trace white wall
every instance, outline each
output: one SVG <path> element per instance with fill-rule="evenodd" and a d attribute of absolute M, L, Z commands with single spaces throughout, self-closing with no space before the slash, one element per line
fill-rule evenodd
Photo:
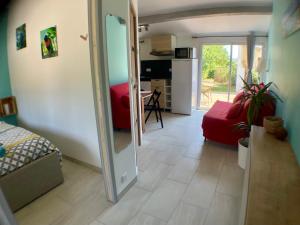
<path fill-rule="evenodd" d="M 100 167 L 100 155 L 97 134 L 91 75 L 89 47 L 89 41 L 83 40 L 78 36 L 88 34 L 88 19 L 87 0 L 54 0 L 50 1 L 42 0 L 13 0 L 9 11 L 8 26 L 8 52 L 9 64 L 13 93 L 17 98 L 20 124 L 43 135 L 52 141 L 61 149 L 64 154 L 93 165 Z M 58 57 L 42 59 L 40 44 L 40 31 L 55 25 L 57 26 L 58 49 Z M 27 48 L 16 51 L 15 36 L 16 28 L 26 22 L 27 36 Z"/>

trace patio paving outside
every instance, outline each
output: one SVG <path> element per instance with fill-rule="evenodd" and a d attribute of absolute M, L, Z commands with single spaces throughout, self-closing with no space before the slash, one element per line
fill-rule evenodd
<path fill-rule="evenodd" d="M 224 101 L 228 102 L 228 93 L 226 92 L 211 92 L 211 96 L 210 98 L 202 94 L 201 95 L 201 100 L 200 109 L 203 110 L 209 110 L 217 100 Z M 236 93 L 230 93 L 229 102 L 233 102 L 234 96 L 235 98 Z"/>

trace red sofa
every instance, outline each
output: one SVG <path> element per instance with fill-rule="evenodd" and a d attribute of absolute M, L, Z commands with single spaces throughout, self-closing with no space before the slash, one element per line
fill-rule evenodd
<path fill-rule="evenodd" d="M 131 127 L 130 112 L 130 107 L 129 92 L 128 83 L 126 82 L 127 83 L 123 83 L 115 85 L 110 87 L 111 103 L 112 107 L 112 111 L 113 125 L 115 129 L 130 129 Z"/>
<path fill-rule="evenodd" d="M 240 138 L 248 136 L 245 132 L 236 129 L 235 125 L 240 122 L 247 122 L 247 114 L 250 102 L 249 100 L 244 104 L 240 104 L 240 112 L 235 114 L 228 118 L 229 112 L 234 107 L 233 104 L 237 105 L 238 99 L 232 103 L 227 102 L 217 101 L 208 112 L 204 115 L 202 123 L 203 135 L 206 139 L 218 142 L 229 145 L 237 145 Z M 275 114 L 275 105 L 269 104 L 263 107 L 259 116 L 258 121 L 256 125 L 262 126 L 263 121 L 264 116 L 270 116 Z"/>

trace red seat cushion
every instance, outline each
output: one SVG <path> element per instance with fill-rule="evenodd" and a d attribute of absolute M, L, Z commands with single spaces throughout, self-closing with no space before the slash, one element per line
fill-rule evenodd
<path fill-rule="evenodd" d="M 236 101 L 238 102 L 233 103 L 230 108 L 226 116 L 227 119 L 234 119 L 239 117 L 243 109 L 243 105 L 241 101 Z"/>
<path fill-rule="evenodd" d="M 121 103 L 122 101 L 123 106 L 129 109 L 130 107 L 130 103 L 129 94 L 125 95 L 124 94 L 121 98 Z"/>
<path fill-rule="evenodd" d="M 232 106 L 232 103 L 220 101 L 216 101 L 212 107 L 210 109 L 205 115 L 206 117 L 211 118 L 216 118 L 222 120 L 227 120 L 226 117 L 229 111 L 231 106 Z"/>
<path fill-rule="evenodd" d="M 240 118 L 230 119 L 226 118 L 229 111 L 232 105 L 232 103 L 227 102 L 217 101 L 208 112 L 204 115 L 202 123 L 203 133 L 204 137 L 222 143 L 232 145 L 237 145 L 238 139 L 244 136 L 243 132 L 238 131 L 235 127 L 238 122 L 240 122 Z"/>
<path fill-rule="evenodd" d="M 129 87 L 128 82 L 119 84 L 110 87 L 111 100 L 112 112 L 113 122 L 114 128 L 121 129 L 127 129 L 131 128 L 130 109 L 129 104 L 130 106 L 129 99 Z"/>

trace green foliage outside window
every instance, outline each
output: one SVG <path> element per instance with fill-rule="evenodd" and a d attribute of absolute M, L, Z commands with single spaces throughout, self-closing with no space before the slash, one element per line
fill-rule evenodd
<path fill-rule="evenodd" d="M 216 83 L 213 91 L 222 92 L 226 92 L 228 89 L 228 83 L 230 64 L 230 55 L 224 46 L 220 45 L 208 45 L 203 47 L 203 51 L 202 72 L 202 80 L 212 80 Z M 232 90 L 235 90 L 236 77 L 237 71 L 237 62 L 233 58 L 232 65 L 231 82 Z"/>

